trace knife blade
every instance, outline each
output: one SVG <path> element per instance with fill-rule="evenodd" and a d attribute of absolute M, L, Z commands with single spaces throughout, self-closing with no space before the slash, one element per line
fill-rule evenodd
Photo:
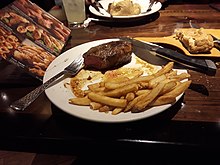
<path fill-rule="evenodd" d="M 97 10 L 99 13 L 100 11 L 99 7 L 98 7 L 96 2 L 92 2 L 94 3 L 91 3 L 91 6 Z"/>
<path fill-rule="evenodd" d="M 203 59 L 195 58 L 185 55 L 174 50 L 167 48 L 147 42 L 140 41 L 129 37 L 120 37 L 121 40 L 127 41 L 131 42 L 134 47 L 139 48 L 146 49 L 144 50 L 152 52 L 151 54 L 167 59 L 175 62 L 188 67 L 190 68 L 194 68 L 195 70 L 203 72 L 210 75 L 215 75 L 217 69 L 215 63 L 212 61 L 207 59 Z M 144 60 L 146 60 L 146 56 L 143 54 L 138 54 L 137 56 Z"/>

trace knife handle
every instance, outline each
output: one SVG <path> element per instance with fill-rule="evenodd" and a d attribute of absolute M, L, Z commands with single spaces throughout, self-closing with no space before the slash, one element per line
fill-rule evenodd
<path fill-rule="evenodd" d="M 163 55 L 163 57 L 170 59 L 178 63 L 181 63 L 182 65 L 186 65 L 190 67 L 195 67 L 193 68 L 201 70 L 207 73 L 214 74 L 216 73 L 216 67 L 213 61 L 209 60 L 195 58 L 179 53 L 178 52 L 171 49 L 157 48 L 156 51 L 159 55 Z"/>

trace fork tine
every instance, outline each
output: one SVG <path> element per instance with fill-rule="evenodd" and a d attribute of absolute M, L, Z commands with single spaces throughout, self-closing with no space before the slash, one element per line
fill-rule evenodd
<path fill-rule="evenodd" d="M 79 57 L 75 59 L 75 61 L 74 59 L 72 63 L 67 66 L 64 70 L 70 74 L 72 75 L 73 74 L 77 73 L 80 69 L 81 67 L 82 69 L 83 59 L 82 57 Z"/>
<path fill-rule="evenodd" d="M 83 57 L 82 59 L 82 57 L 79 57 L 73 60 L 73 61 L 69 66 L 73 65 L 77 65 L 82 62 Z"/>
<path fill-rule="evenodd" d="M 83 58 L 81 56 L 79 57 L 78 58 L 74 60 L 76 64 L 77 63 L 81 63 Z"/>
<path fill-rule="evenodd" d="M 80 57 L 77 62 L 80 66 L 83 62 L 85 60 L 81 57 Z"/>

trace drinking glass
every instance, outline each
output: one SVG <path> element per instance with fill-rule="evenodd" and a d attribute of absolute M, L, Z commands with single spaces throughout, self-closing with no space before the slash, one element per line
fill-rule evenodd
<path fill-rule="evenodd" d="M 61 0 L 63 1 L 63 5 L 65 12 L 68 23 L 68 25 L 70 29 L 82 27 L 79 25 L 83 25 L 83 23 L 86 18 L 85 4 L 85 0 Z"/>

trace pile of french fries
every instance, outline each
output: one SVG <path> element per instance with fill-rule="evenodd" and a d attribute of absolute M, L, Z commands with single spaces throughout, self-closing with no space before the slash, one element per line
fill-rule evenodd
<path fill-rule="evenodd" d="M 88 85 L 88 89 L 83 91 L 84 95 L 81 97 L 70 98 L 69 101 L 70 104 L 85 106 L 90 106 L 91 109 L 96 110 L 100 112 L 110 112 L 114 115 L 118 114 L 122 112 L 142 112 L 148 109 L 153 106 L 157 106 L 176 102 L 176 97 L 183 93 L 187 89 L 191 83 L 190 76 L 188 73 L 177 74 L 177 70 L 173 70 L 174 62 L 169 62 L 154 74 L 146 76 L 142 75 L 138 77 L 130 78 L 121 76 L 116 78 L 111 79 L 107 81 L 103 81 L 96 83 Z"/>

